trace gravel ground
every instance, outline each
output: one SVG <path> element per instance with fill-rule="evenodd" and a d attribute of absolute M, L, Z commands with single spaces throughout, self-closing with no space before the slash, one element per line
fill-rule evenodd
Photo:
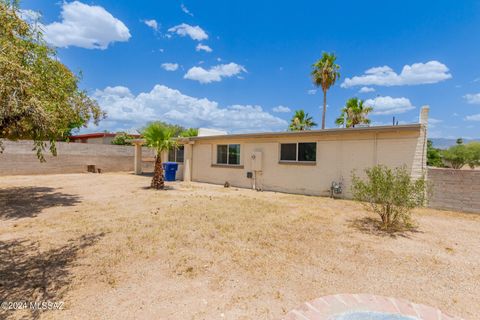
<path fill-rule="evenodd" d="M 376 217 L 366 212 L 361 205 L 351 201 L 239 189 L 198 183 L 170 183 L 166 191 L 148 190 L 150 177 L 127 174 L 67 174 L 35 176 L 0 177 L 0 298 L 6 301 L 40 301 L 63 302 L 63 309 L 47 311 L 36 310 L 0 311 L 0 318 L 83 319 L 277 319 L 296 306 L 320 296 L 341 293 L 366 293 L 401 298 L 436 307 L 467 319 L 480 319 L 480 215 L 424 209 L 415 211 L 414 216 L 418 227 L 415 231 L 386 235 L 375 228 Z"/>

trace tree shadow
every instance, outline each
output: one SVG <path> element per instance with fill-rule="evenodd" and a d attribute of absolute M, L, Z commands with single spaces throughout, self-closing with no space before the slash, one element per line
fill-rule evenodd
<path fill-rule="evenodd" d="M 369 217 L 364 217 L 362 218 L 351 219 L 347 221 L 350 227 L 364 233 L 377 236 L 395 238 L 399 237 L 410 238 L 411 235 L 415 233 L 420 233 L 417 226 L 397 226 L 387 230 L 382 227 L 380 220 Z"/>
<path fill-rule="evenodd" d="M 73 206 L 80 202 L 80 197 L 76 195 L 66 194 L 58 191 L 54 188 L 46 187 L 15 187 L 11 188 L 0 189 L 0 219 L 16 219 L 28 217 L 36 217 L 43 209 L 58 206 Z"/>
<path fill-rule="evenodd" d="M 67 290 L 72 278 L 70 270 L 73 266 L 80 250 L 93 245 L 103 237 L 104 233 L 84 235 L 76 239 L 69 240 L 69 243 L 63 246 L 45 251 L 40 251 L 38 243 L 25 240 L 0 241 L 0 299 L 4 301 L 36 302 L 48 301 L 53 302 L 60 302 Z M 27 319 L 38 319 L 44 310 L 33 310 L 28 308 L 21 311 L 0 309 L 0 319 L 18 318 L 21 314 Z"/>

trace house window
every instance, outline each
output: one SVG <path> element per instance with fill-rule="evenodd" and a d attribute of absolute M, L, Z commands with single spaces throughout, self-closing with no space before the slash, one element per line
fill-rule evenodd
<path fill-rule="evenodd" d="M 316 162 L 316 142 L 303 142 L 301 143 L 284 143 L 280 145 L 280 161 L 295 162 Z"/>
<path fill-rule="evenodd" d="M 240 145 L 238 144 L 230 144 L 228 145 L 217 145 L 217 164 L 238 165 L 240 165 Z"/>
<path fill-rule="evenodd" d="M 184 161 L 184 147 L 185 146 L 181 145 L 177 147 L 169 150 L 168 157 L 168 161 L 171 162 L 176 162 L 183 163 Z"/>

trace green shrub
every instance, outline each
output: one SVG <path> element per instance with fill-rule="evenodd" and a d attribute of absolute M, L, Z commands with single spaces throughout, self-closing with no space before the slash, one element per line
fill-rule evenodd
<path fill-rule="evenodd" d="M 426 181 L 423 177 L 416 180 L 412 179 L 405 167 L 391 169 L 385 166 L 378 165 L 365 170 L 366 175 L 366 179 L 362 179 L 353 173 L 351 190 L 353 194 L 353 198 L 358 201 L 362 201 L 368 209 L 380 216 L 382 222 L 381 227 L 386 230 L 394 228 L 411 227 L 411 209 L 424 205 L 426 198 Z"/>
<path fill-rule="evenodd" d="M 118 145 L 131 145 L 131 143 L 126 141 L 134 138 L 133 137 L 133 136 L 126 134 L 128 133 L 122 132 L 118 132 L 115 136 L 111 142 L 111 144 Z"/>

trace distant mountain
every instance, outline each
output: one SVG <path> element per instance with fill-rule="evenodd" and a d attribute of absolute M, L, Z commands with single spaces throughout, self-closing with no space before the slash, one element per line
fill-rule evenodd
<path fill-rule="evenodd" d="M 458 139 L 437 138 L 431 138 L 433 145 L 435 148 L 446 149 L 450 147 L 451 146 L 456 145 L 456 140 Z M 464 143 L 473 142 L 471 141 L 476 141 L 480 142 L 480 140 L 464 139 L 463 138 Z"/>

